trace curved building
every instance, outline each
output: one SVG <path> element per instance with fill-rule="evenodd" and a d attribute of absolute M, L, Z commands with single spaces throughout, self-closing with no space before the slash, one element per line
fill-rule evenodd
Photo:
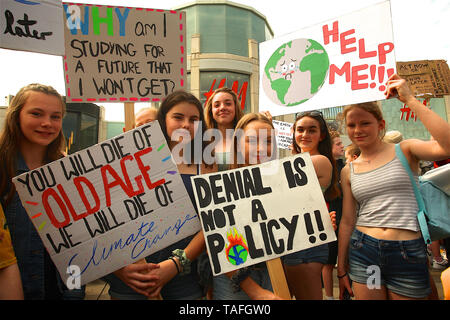
<path fill-rule="evenodd" d="M 187 61 L 187 67 L 188 71 L 187 78 L 188 89 L 204 103 L 211 92 L 220 87 L 225 86 L 235 89 L 244 105 L 244 112 L 258 112 L 259 72 L 258 43 L 262 42 L 273 38 L 273 32 L 267 21 L 266 17 L 251 7 L 225 0 L 198 0 L 173 8 L 174 10 L 186 11 Z"/>

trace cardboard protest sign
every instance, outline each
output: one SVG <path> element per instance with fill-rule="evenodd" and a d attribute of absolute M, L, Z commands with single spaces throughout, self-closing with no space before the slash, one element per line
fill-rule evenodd
<path fill-rule="evenodd" d="M 162 249 L 200 230 L 198 217 L 174 163 L 158 122 L 154 121 L 106 141 L 16 177 L 13 180 L 21 200 L 61 276 L 66 282 L 71 279 L 66 271 L 72 267 L 78 267 L 81 284 L 87 283 Z"/>
<path fill-rule="evenodd" d="M 0 38 L 0 47 L 10 49 L 35 52 L 56 55 L 64 56 L 64 37 L 62 13 L 62 4 L 60 0 L 41 0 L 37 1 L 13 0 L 1 0 L 0 3 Z"/>
<path fill-rule="evenodd" d="M 94 101 L 113 102 L 151 102 L 159 101 L 175 90 L 185 88 L 186 78 L 186 43 L 185 13 L 180 11 L 139 8 L 64 3 L 65 39 L 66 55 L 64 61 L 65 82 L 67 99 L 71 102 L 90 102 Z"/>
<path fill-rule="evenodd" d="M 398 74 L 407 81 L 411 89 L 415 95 L 427 95 L 437 97 L 450 94 L 450 70 L 446 61 L 444 60 L 421 60 L 419 61 L 397 62 L 397 66 Z"/>
<path fill-rule="evenodd" d="M 293 135 L 291 130 L 292 130 L 293 123 L 285 122 L 276 120 L 272 120 L 272 124 L 274 125 L 275 130 L 275 134 L 277 143 L 277 147 L 281 149 L 290 149 L 290 147 L 292 143 L 292 137 Z"/>
<path fill-rule="evenodd" d="M 260 43 L 260 86 L 259 103 L 274 116 L 350 104 L 384 99 L 385 82 L 396 70 L 390 6 L 389 0 L 361 10 L 267 41 Z"/>
<path fill-rule="evenodd" d="M 287 254 L 336 240 L 331 221 L 309 153 L 304 153 L 291 157 L 275 160 L 258 165 L 206 175 L 196 176 L 191 178 L 199 214 L 213 273 L 217 275 L 273 259 Z"/>

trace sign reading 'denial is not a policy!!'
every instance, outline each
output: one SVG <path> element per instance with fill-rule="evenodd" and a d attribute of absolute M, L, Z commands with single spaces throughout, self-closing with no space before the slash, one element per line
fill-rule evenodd
<path fill-rule="evenodd" d="M 23 204 L 61 276 L 67 283 L 70 267 L 75 266 L 80 269 L 81 284 L 85 284 L 150 255 L 200 230 L 198 217 L 174 163 L 158 122 L 155 121 L 44 166 L 15 177 L 13 181 Z"/>
<path fill-rule="evenodd" d="M 303 153 L 292 157 L 275 160 L 258 165 L 211 174 L 192 177 L 191 179 L 213 273 L 217 275 L 270 260 L 291 253 L 336 240 L 330 217 L 309 153 Z"/>
<path fill-rule="evenodd" d="M 185 88 L 186 79 L 185 24 L 185 13 L 180 11 L 139 8 L 63 3 L 65 29 L 65 48 L 66 52 L 64 63 L 66 95 L 69 102 L 91 102 L 95 101 L 110 102 L 158 102 L 175 90 Z"/>
<path fill-rule="evenodd" d="M 288 114 L 310 110 L 384 99 L 385 83 L 396 70 L 390 6 L 390 2 L 386 1 L 374 5 L 304 29 L 299 30 L 277 38 L 260 43 L 260 68 L 261 72 L 259 105 L 274 115 Z"/>

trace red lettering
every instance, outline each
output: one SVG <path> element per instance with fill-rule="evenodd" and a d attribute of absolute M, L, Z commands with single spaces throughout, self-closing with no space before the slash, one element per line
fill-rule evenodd
<path fill-rule="evenodd" d="M 142 161 L 141 157 L 146 154 L 152 151 L 152 150 L 151 146 L 147 148 L 142 150 L 135 153 L 134 155 L 137 162 L 138 166 L 147 185 L 150 190 L 160 185 L 165 183 L 165 179 L 161 179 L 157 181 L 154 183 L 152 183 L 148 174 L 149 169 L 150 171 L 150 166 L 145 166 Z"/>
<path fill-rule="evenodd" d="M 353 47 L 347 48 L 347 46 L 356 42 L 356 38 L 353 37 L 353 38 L 346 39 L 346 36 L 348 36 L 354 33 L 355 33 L 355 29 L 350 29 L 352 30 L 349 30 L 340 34 L 340 38 L 341 54 L 345 54 L 356 51 L 357 50 L 356 47 Z"/>
<path fill-rule="evenodd" d="M 330 71 L 329 82 L 330 84 L 334 84 L 335 82 L 335 74 L 339 74 L 337 75 L 342 76 L 345 74 L 345 79 L 346 82 L 350 82 L 351 77 L 350 68 L 350 62 L 347 62 L 339 69 L 336 65 L 332 64 L 330 66 Z"/>
<path fill-rule="evenodd" d="M 334 21 L 336 22 L 333 22 L 332 30 L 330 30 L 328 29 L 328 25 L 324 25 L 322 28 L 323 32 L 324 44 L 326 45 L 330 43 L 330 36 L 332 36 L 332 40 L 333 42 L 337 42 L 339 40 L 338 21 Z"/>
<path fill-rule="evenodd" d="M 120 186 L 125 193 L 130 197 L 132 197 L 133 193 L 128 188 L 122 180 L 117 173 L 111 166 L 112 165 L 106 165 L 101 168 L 101 174 L 104 186 L 105 192 L 106 205 L 108 208 L 111 204 L 111 200 L 110 189 L 117 186 Z M 112 176 L 114 180 L 110 183 L 107 177 L 106 176 L 106 172 L 107 172 Z"/>
<path fill-rule="evenodd" d="M 133 196 L 140 194 L 144 192 L 144 188 L 142 182 L 142 176 L 138 176 L 134 178 L 138 186 L 138 190 L 133 190 L 133 187 L 129 177 L 125 163 L 128 160 L 133 161 L 133 157 L 130 155 L 127 156 L 121 159 L 120 164 L 122 172 L 124 176 L 125 182 L 129 190 L 133 191 Z"/>
<path fill-rule="evenodd" d="M 358 41 L 359 45 L 359 58 L 361 59 L 365 58 L 376 57 L 377 53 L 377 51 L 370 51 L 366 52 L 365 49 L 365 39 L 361 39 Z"/>
<path fill-rule="evenodd" d="M 360 83 L 361 79 L 362 80 L 368 79 L 368 75 L 364 74 L 360 75 L 359 72 L 368 68 L 367 64 L 363 65 L 361 65 L 352 67 L 352 74 L 351 89 L 353 90 L 357 90 L 369 88 L 367 83 Z"/>
<path fill-rule="evenodd" d="M 394 44 L 390 42 L 386 42 L 388 43 L 383 43 L 378 45 L 379 63 L 382 64 L 386 63 L 386 55 L 391 52 L 394 48 Z"/>
<path fill-rule="evenodd" d="M 76 221 L 89 215 L 98 211 L 99 211 L 100 207 L 100 200 L 98 195 L 93 185 L 87 178 L 83 177 L 77 177 L 73 179 L 74 184 L 77 190 L 86 209 L 86 213 L 83 214 L 76 217 L 73 215 L 75 221 Z M 94 200 L 95 204 L 95 206 L 91 206 L 86 196 L 86 194 L 83 187 L 82 187 L 81 183 L 88 187 L 89 191 Z"/>
<path fill-rule="evenodd" d="M 44 209 L 52 224 L 56 228 L 60 228 L 64 227 L 70 223 L 70 217 L 66 207 L 64 203 L 57 193 L 53 188 L 49 188 L 42 193 L 42 201 Z M 60 222 L 55 216 L 52 208 L 49 203 L 49 198 L 51 197 L 54 199 L 58 205 L 64 217 L 64 221 Z"/>
<path fill-rule="evenodd" d="M 240 101 L 241 109 L 243 110 L 245 106 L 247 89 L 248 85 L 248 82 L 244 82 L 238 94 L 238 90 L 238 81 L 234 81 L 232 88 L 232 89 L 238 96 L 238 100 Z"/>

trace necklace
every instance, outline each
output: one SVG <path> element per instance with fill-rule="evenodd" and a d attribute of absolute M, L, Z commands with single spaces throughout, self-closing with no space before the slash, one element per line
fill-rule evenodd
<path fill-rule="evenodd" d="M 372 161 L 376 159 L 379 155 L 380 154 L 383 152 L 384 148 L 384 146 L 382 146 L 375 152 L 375 156 L 371 159 L 367 159 L 366 161 L 365 157 L 363 158 L 359 157 L 360 161 L 366 163 L 370 165 Z"/>

